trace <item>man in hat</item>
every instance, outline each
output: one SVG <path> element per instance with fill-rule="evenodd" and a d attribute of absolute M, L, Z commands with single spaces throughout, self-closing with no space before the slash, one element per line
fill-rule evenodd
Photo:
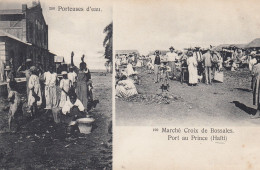
<path fill-rule="evenodd" d="M 155 81 L 155 83 L 158 83 L 159 81 L 159 67 L 161 63 L 160 57 L 160 53 L 159 50 L 156 50 L 155 52 L 154 67 Z"/>
<path fill-rule="evenodd" d="M 169 67 L 171 68 L 171 77 L 174 79 L 176 79 L 176 63 L 175 65 L 176 59 L 178 56 L 175 52 L 174 50 L 175 50 L 172 46 L 169 48 L 170 50 L 171 51 L 166 54 Z"/>
<path fill-rule="evenodd" d="M 26 78 L 26 83 L 27 81 L 26 85 L 27 89 L 27 100 L 28 98 L 30 89 L 28 87 L 29 79 L 31 75 L 31 73 L 30 69 L 32 65 L 32 60 L 29 58 L 27 58 L 25 63 L 24 63 L 17 69 L 17 73 L 21 73 L 25 74 Z M 25 69 L 23 72 L 22 69 Z"/>
<path fill-rule="evenodd" d="M 206 84 L 208 84 L 206 85 L 211 84 L 211 80 L 212 80 L 211 76 L 212 74 L 211 70 L 212 64 L 212 56 L 210 52 L 210 49 L 208 48 L 206 53 L 204 55 L 203 53 L 202 60 L 204 64 L 205 74 Z"/>

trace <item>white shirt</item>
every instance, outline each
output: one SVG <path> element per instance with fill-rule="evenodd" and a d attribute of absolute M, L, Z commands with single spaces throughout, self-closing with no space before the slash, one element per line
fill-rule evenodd
<path fill-rule="evenodd" d="M 48 85 L 52 86 L 55 86 L 56 84 L 57 77 L 57 73 L 51 73 L 51 74 L 50 78 L 51 76 L 50 80 L 50 84 Z"/>
<path fill-rule="evenodd" d="M 155 55 L 151 55 L 150 58 L 152 63 L 154 63 L 155 57 Z"/>
<path fill-rule="evenodd" d="M 69 72 L 68 75 L 68 79 L 74 84 L 76 81 L 77 74 L 74 72 Z"/>
<path fill-rule="evenodd" d="M 55 73 L 51 73 L 48 71 L 49 72 L 45 72 L 44 75 L 45 85 L 50 86 L 54 86 L 56 83 L 57 78 L 57 74 Z"/>
<path fill-rule="evenodd" d="M 128 63 L 127 68 L 127 72 L 128 76 L 133 75 L 131 74 L 136 74 L 136 73 L 133 69 L 132 64 Z"/>
<path fill-rule="evenodd" d="M 62 109 L 62 113 L 66 115 L 68 113 L 70 113 L 70 111 L 73 106 L 77 106 L 80 111 L 84 111 L 84 107 L 82 103 L 78 98 L 74 104 L 73 105 L 70 101 L 70 99 L 66 101 Z"/>
<path fill-rule="evenodd" d="M 167 56 L 167 61 L 175 61 L 177 56 L 177 55 L 174 51 L 173 53 L 169 52 L 165 55 Z"/>

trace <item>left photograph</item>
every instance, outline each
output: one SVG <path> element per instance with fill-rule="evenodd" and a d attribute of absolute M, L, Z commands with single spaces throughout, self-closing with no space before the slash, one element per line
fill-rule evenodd
<path fill-rule="evenodd" d="M 0 169 L 112 169 L 112 64 L 113 38 L 112 3 L 108 1 L 99 2 L 95 1 L 65 0 L 61 1 L 17 0 L 10 1 L 0 0 Z"/>

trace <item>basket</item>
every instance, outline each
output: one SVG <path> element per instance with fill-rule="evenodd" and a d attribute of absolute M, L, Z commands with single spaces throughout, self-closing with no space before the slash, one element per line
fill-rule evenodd
<path fill-rule="evenodd" d="M 94 119 L 92 118 L 80 118 L 82 119 L 77 119 L 78 126 L 80 131 L 80 133 L 88 134 L 91 133 L 92 125 L 92 124 L 94 121 Z"/>

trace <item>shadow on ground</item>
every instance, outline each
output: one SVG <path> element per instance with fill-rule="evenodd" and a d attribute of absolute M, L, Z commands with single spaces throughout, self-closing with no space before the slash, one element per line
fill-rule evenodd
<path fill-rule="evenodd" d="M 256 113 L 256 109 L 249 107 L 244 104 L 239 102 L 240 101 L 234 101 L 230 103 L 234 103 L 236 107 L 237 107 L 244 111 L 250 115 L 255 115 Z"/>

